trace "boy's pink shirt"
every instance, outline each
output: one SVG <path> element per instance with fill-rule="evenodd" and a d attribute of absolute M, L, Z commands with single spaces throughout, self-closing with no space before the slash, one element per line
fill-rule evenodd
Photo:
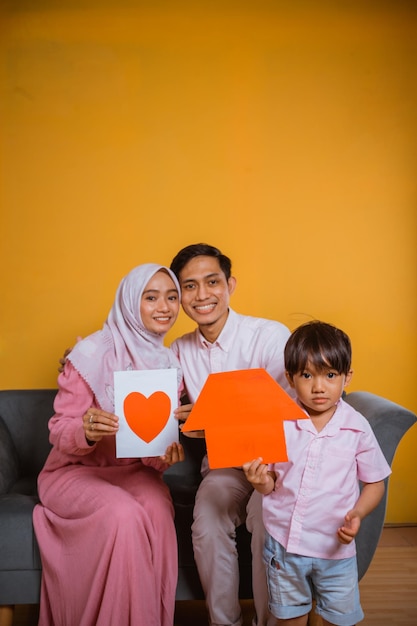
<path fill-rule="evenodd" d="M 359 496 L 359 480 L 367 483 L 382 481 L 392 472 L 382 452 L 368 421 L 345 402 L 340 400 L 335 415 L 319 434 L 310 419 L 284 423 L 289 463 L 270 464 L 269 468 L 278 474 L 274 491 L 263 499 L 263 516 L 266 529 L 288 552 L 318 558 L 339 559 L 356 555 L 355 541 L 347 545 L 339 543 L 336 532 L 343 525 L 346 513 L 353 508 Z"/>

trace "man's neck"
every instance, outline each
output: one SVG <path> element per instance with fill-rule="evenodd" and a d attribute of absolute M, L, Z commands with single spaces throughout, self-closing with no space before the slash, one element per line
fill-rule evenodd
<path fill-rule="evenodd" d="M 221 333 L 227 321 L 229 314 L 228 310 L 227 316 L 217 321 L 212 324 L 203 325 L 199 325 L 198 329 L 205 339 L 209 343 L 213 344 L 217 340 Z"/>

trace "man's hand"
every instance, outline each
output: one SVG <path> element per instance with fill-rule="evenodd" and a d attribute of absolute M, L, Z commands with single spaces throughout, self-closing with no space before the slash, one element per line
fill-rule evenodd
<path fill-rule="evenodd" d="M 180 430 L 182 430 L 182 426 L 186 421 L 193 407 L 193 404 L 185 404 L 180 406 L 174 410 L 174 415 L 180 423 Z M 183 432 L 184 436 L 191 438 L 205 438 L 205 430 L 197 430 L 195 431 Z"/>
<path fill-rule="evenodd" d="M 180 406 L 174 410 L 174 414 L 175 418 L 181 423 L 184 423 L 187 419 L 193 407 L 193 404 L 185 404 Z"/>
<path fill-rule="evenodd" d="M 58 372 L 61 373 L 65 370 L 64 369 L 66 363 L 67 357 L 70 353 L 72 349 L 72 346 L 71 348 L 67 348 L 64 353 L 62 358 L 59 359 L 59 363 Z M 82 336 L 77 336 L 76 341 L 78 342 L 82 340 Z"/>
<path fill-rule="evenodd" d="M 65 370 L 64 369 L 66 362 L 67 359 L 66 359 L 70 352 L 71 352 L 72 348 L 67 348 L 64 353 L 62 358 L 59 359 L 59 363 L 58 372 L 61 373 Z"/>

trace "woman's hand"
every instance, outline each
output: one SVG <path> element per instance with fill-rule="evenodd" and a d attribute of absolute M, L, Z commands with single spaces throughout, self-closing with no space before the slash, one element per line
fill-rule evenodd
<path fill-rule="evenodd" d="M 170 466 L 176 463 L 184 460 L 185 456 L 183 448 L 181 444 L 174 442 L 167 448 L 164 455 L 159 458 Z"/>
<path fill-rule="evenodd" d="M 83 426 L 86 438 L 89 444 L 97 443 L 99 441 L 105 436 L 114 435 L 117 431 L 119 427 L 119 420 L 117 416 L 97 408 L 90 408 L 83 416 Z"/>

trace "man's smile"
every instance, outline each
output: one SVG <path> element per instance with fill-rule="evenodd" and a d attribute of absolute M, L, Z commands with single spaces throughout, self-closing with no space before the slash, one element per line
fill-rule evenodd
<path fill-rule="evenodd" d="M 209 303 L 211 304 L 199 305 L 194 305 L 193 308 L 198 312 L 204 313 L 206 312 L 210 312 L 215 308 L 216 304 L 217 303 Z"/>

